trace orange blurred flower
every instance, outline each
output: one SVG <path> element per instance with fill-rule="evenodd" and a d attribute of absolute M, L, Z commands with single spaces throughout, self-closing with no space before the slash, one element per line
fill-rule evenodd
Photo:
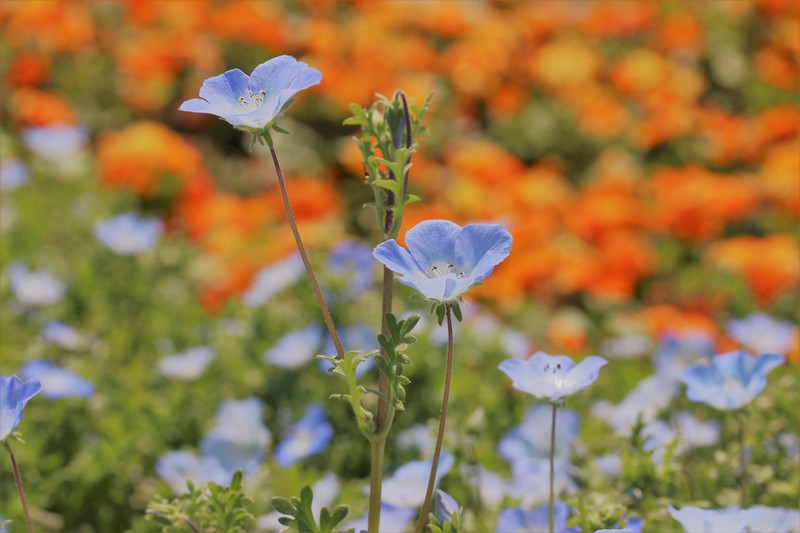
<path fill-rule="evenodd" d="M 589 35 L 605 38 L 618 38 L 633 35 L 646 29 L 653 23 L 656 13 L 656 3 L 651 0 L 640 0 L 636 2 L 631 2 L 627 0 L 599 0 L 587 4 L 588 12 L 578 26 Z"/>
<path fill-rule="evenodd" d="M 95 35 L 94 21 L 91 12 L 93 4 L 66 0 L 39 0 L 28 2 L 4 2 L 0 8 L 0 15 L 3 21 L 3 44 L 13 49 L 25 46 L 32 46 L 39 50 L 50 52 L 74 52 L 84 49 L 93 44 Z"/>
<path fill-rule="evenodd" d="M 566 87 L 578 87 L 593 82 L 602 67 L 603 58 L 589 43 L 570 37 L 564 37 L 542 45 L 530 58 L 528 62 L 528 69 L 536 80 L 553 89 L 558 89 Z"/>
<path fill-rule="evenodd" d="M 50 74 L 50 61 L 46 55 L 30 51 L 23 51 L 12 57 L 6 75 L 9 81 L 12 85 L 17 87 L 26 86 L 40 86 L 45 83 Z"/>
<path fill-rule="evenodd" d="M 784 234 L 775 234 L 764 237 L 740 236 L 715 242 L 709 247 L 703 258 L 711 265 L 744 277 L 757 301 L 763 305 L 769 304 L 784 292 L 797 286 L 800 282 L 800 246 L 794 237 Z"/>
<path fill-rule="evenodd" d="M 13 119 L 24 126 L 44 126 L 57 123 L 68 124 L 78 124 L 77 115 L 73 108 L 65 99 L 58 95 L 32 88 L 24 87 L 11 92 L 9 110 Z"/>
<path fill-rule="evenodd" d="M 800 218 L 800 155 L 800 137 L 796 137 L 771 147 L 766 153 L 763 165 L 756 175 L 756 185 L 767 198 L 784 209 L 787 214 L 796 218 Z"/>

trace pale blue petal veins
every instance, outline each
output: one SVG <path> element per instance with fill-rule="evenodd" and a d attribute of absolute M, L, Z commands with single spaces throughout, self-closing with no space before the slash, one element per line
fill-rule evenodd
<path fill-rule="evenodd" d="M 373 255 L 376 259 L 392 271 L 404 276 L 412 278 L 426 276 L 422 269 L 408 250 L 399 246 L 395 240 L 391 239 L 383 242 L 374 248 Z"/>
<path fill-rule="evenodd" d="M 441 268 L 441 263 L 445 266 L 455 263 L 455 238 L 462 228 L 455 223 L 445 220 L 426 220 L 409 229 L 405 236 L 406 245 L 416 261 L 424 269 L 430 268 L 434 266 Z M 427 270 L 426 275 L 432 275 Z"/>
<path fill-rule="evenodd" d="M 512 241 L 512 237 L 502 225 L 496 224 L 472 224 L 464 227 L 457 236 L 455 242 L 455 253 L 456 259 L 465 272 L 475 281 L 481 281 L 490 275 L 494 267 L 505 259 L 510 253 Z"/>

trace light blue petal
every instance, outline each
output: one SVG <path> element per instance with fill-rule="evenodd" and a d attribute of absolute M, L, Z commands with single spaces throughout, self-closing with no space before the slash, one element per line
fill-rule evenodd
<path fill-rule="evenodd" d="M 16 428 L 22 419 L 23 409 L 30 399 L 41 390 L 41 385 L 39 381 L 35 380 L 24 381 L 16 376 L 2 376 L 0 379 L 0 441 L 5 440 L 8 435 Z"/>
<path fill-rule="evenodd" d="M 298 61 L 291 56 L 283 55 L 271 59 L 255 68 L 250 77 L 250 86 L 254 93 L 264 89 L 268 96 L 286 90 L 287 98 L 301 90 L 320 83 L 322 76 L 318 70 L 310 67 L 305 63 Z"/>
<path fill-rule="evenodd" d="M 405 240 L 409 250 L 417 263 L 428 275 L 432 275 L 430 269 L 434 264 L 445 263 L 456 264 L 455 247 L 455 237 L 462 228 L 456 224 L 446 220 L 426 220 L 409 229 L 405 236 Z"/>
<path fill-rule="evenodd" d="M 510 359 L 502 361 L 497 367 L 510 378 L 512 379 L 512 383 L 515 387 L 518 384 L 531 384 L 539 382 L 539 379 L 532 366 L 525 361 L 520 359 Z"/>
<path fill-rule="evenodd" d="M 600 368 L 608 363 L 604 358 L 596 356 L 589 356 L 583 360 L 568 372 L 564 379 L 565 387 L 575 392 L 587 387 L 597 379 Z"/>
<path fill-rule="evenodd" d="M 723 380 L 736 380 L 745 383 L 748 373 L 748 361 L 749 355 L 743 350 L 736 351 L 713 356 L 711 360 L 712 366 Z"/>
<path fill-rule="evenodd" d="M 751 376 L 765 376 L 775 368 L 785 363 L 784 357 L 778 354 L 770 353 L 759 355 L 756 359 L 751 370 Z"/>
<path fill-rule="evenodd" d="M 400 247 L 394 239 L 382 242 L 374 248 L 372 254 L 376 259 L 392 271 L 407 277 L 426 276 L 411 254 L 404 248 Z"/>
<path fill-rule="evenodd" d="M 205 112 L 217 114 L 242 112 L 242 108 L 239 102 L 239 98 L 248 96 L 248 88 L 249 78 L 245 73 L 238 69 L 232 69 L 220 75 L 208 79 L 203 82 L 199 94 L 201 98 L 206 100 L 211 104 L 211 108 Z"/>
<path fill-rule="evenodd" d="M 179 110 L 188 112 L 201 113 L 217 114 L 218 107 L 211 104 L 207 101 L 199 98 L 194 98 L 184 102 L 179 106 Z"/>
<path fill-rule="evenodd" d="M 512 241 L 512 236 L 501 224 L 468 224 L 456 235 L 455 244 L 455 255 L 459 266 L 476 281 L 480 281 L 486 278 L 492 272 L 493 268 L 507 257 L 510 253 Z"/>

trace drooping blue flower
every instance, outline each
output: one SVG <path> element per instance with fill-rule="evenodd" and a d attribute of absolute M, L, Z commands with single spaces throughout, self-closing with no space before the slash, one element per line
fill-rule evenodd
<path fill-rule="evenodd" d="M 29 173 L 27 165 L 18 159 L 11 158 L 0 161 L 0 191 L 11 191 L 25 184 L 29 179 Z"/>
<path fill-rule="evenodd" d="M 304 328 L 284 334 L 273 347 L 264 352 L 262 357 L 265 362 L 288 369 L 297 369 L 312 360 L 319 352 L 323 334 L 321 326 L 313 324 Z"/>
<path fill-rule="evenodd" d="M 727 330 L 732 337 L 743 345 L 757 354 L 766 353 L 774 353 L 785 355 L 792 349 L 797 337 L 797 327 L 789 321 L 778 321 L 763 313 L 754 313 L 742 319 L 734 319 L 729 322 Z"/>
<path fill-rule="evenodd" d="M 263 461 L 266 449 L 271 441 L 271 434 L 262 421 L 262 404 L 255 396 L 241 400 L 227 400 L 222 403 L 216 415 L 216 425 L 204 438 L 201 444 L 201 451 L 205 457 L 212 457 L 231 475 L 241 468 L 245 474 L 252 474 Z"/>
<path fill-rule="evenodd" d="M 333 436 L 333 428 L 328 421 L 323 408 L 317 404 L 311 404 L 300 421 L 292 428 L 288 432 L 285 438 L 275 449 L 274 456 L 276 463 L 283 467 L 287 467 L 299 460 L 319 453 L 325 449 Z"/>
<path fill-rule="evenodd" d="M 58 302 L 63 298 L 67 286 L 60 280 L 45 270 L 30 271 L 22 262 L 13 262 L 8 269 L 11 289 L 17 301 L 23 305 L 29 307 L 47 306 Z"/>
<path fill-rule="evenodd" d="M 715 408 L 729 410 L 737 409 L 748 403 L 764 389 L 767 383 L 766 375 L 774 368 L 784 363 L 784 358 L 777 354 L 763 354 L 755 357 L 742 350 L 735 352 L 731 352 L 713 357 L 708 364 L 694 365 L 688 368 L 679 376 L 679 380 L 687 385 L 686 393 L 689 400 L 707 403 Z"/>
<path fill-rule="evenodd" d="M 443 524 L 446 522 L 451 522 L 454 514 L 458 515 L 460 510 L 459 506 L 455 499 L 444 491 L 437 489 L 434 496 L 434 515 L 439 524 Z"/>
<path fill-rule="evenodd" d="M 22 139 L 26 146 L 38 156 L 53 161 L 70 157 L 83 147 L 86 143 L 88 138 L 86 127 L 66 124 L 53 124 L 47 126 L 26 128 L 22 133 Z"/>
<path fill-rule="evenodd" d="M 227 485 L 231 480 L 233 473 L 226 470 L 215 458 L 206 456 L 200 457 L 189 451 L 180 450 L 167 452 L 160 457 L 155 466 L 156 471 L 159 475 L 171 488 L 175 494 L 181 494 L 187 492 L 187 482 L 191 481 L 196 487 L 206 486 L 208 482 L 213 482 L 219 485 Z"/>
<path fill-rule="evenodd" d="M 169 378 L 188 381 L 197 379 L 201 376 L 207 367 L 214 358 L 215 354 L 213 350 L 206 346 L 198 346 L 179 353 L 162 358 L 156 364 L 158 372 L 162 375 Z"/>
<path fill-rule="evenodd" d="M 133 213 L 125 213 L 113 217 L 105 221 L 97 223 L 94 228 L 94 234 L 97 239 L 110 250 L 121 255 L 133 255 L 152 249 L 156 244 L 163 231 L 163 223 L 160 219 L 140 217 Z"/>
<path fill-rule="evenodd" d="M 339 290 L 335 294 L 340 294 L 351 300 L 356 298 L 361 294 L 372 287 L 375 279 L 375 265 L 370 247 L 356 241 L 346 240 L 334 246 L 330 253 L 326 273 L 326 278 L 333 282 Z M 326 291 L 327 295 L 336 298 L 330 291 Z"/>
<path fill-rule="evenodd" d="M 294 285 L 304 274 L 304 267 L 299 253 L 295 253 L 284 259 L 276 262 L 258 271 L 255 276 L 252 284 L 242 296 L 243 303 L 249 307 L 257 307 L 264 304 L 280 291 Z"/>
<path fill-rule="evenodd" d="M 432 459 L 409 462 L 397 469 L 391 477 L 383 480 L 382 491 L 382 502 L 398 508 L 417 508 L 423 505 L 432 463 Z M 454 456 L 442 450 L 436 475 L 435 485 L 447 474 L 454 464 Z"/>
<path fill-rule="evenodd" d="M 42 331 L 43 337 L 48 341 L 58 345 L 62 348 L 69 350 L 76 350 L 82 346 L 83 339 L 80 333 L 70 326 L 62 322 L 56 321 L 50 321 L 45 324 Z"/>
<path fill-rule="evenodd" d="M 685 533 L 742 533 L 759 520 L 762 511 L 756 509 L 742 509 L 735 507 L 718 510 L 708 510 L 695 507 L 684 507 L 679 510 L 669 505 L 668 510 L 673 519 L 679 522 L 684 529 Z"/>
<path fill-rule="evenodd" d="M 191 99 L 182 103 L 179 109 L 183 111 L 216 115 L 237 128 L 257 132 L 269 127 L 295 94 L 299 91 L 320 83 L 322 76 L 319 71 L 287 55 L 282 55 L 271 59 L 256 67 L 250 76 L 238 69 L 229 70 L 223 74 L 204 80 L 200 90 L 200 98 Z"/>
<path fill-rule="evenodd" d="M 498 518 L 496 529 L 496 533 L 546 533 L 549 529 L 549 504 L 545 504 L 534 509 L 529 510 L 519 507 L 503 509 Z M 569 507 L 564 501 L 554 501 L 554 530 L 558 533 L 568 533 L 567 522 L 569 514 Z"/>
<path fill-rule="evenodd" d="M 94 387 L 90 381 L 67 369 L 58 366 L 47 360 L 33 360 L 24 365 L 19 371 L 19 375 L 25 380 L 38 380 L 41 384 L 41 390 L 44 397 L 53 400 L 71 397 L 87 397 L 93 395 Z"/>
<path fill-rule="evenodd" d="M 684 369 L 694 364 L 705 361 L 716 354 L 714 340 L 706 331 L 690 329 L 675 333 L 668 334 L 663 338 L 654 360 L 654 364 L 657 374 L 664 379 L 675 381 Z"/>
<path fill-rule="evenodd" d="M 384 241 L 373 250 L 374 257 L 391 270 L 399 274 L 398 281 L 414 288 L 428 299 L 441 302 L 455 302 L 463 294 L 489 276 L 495 267 L 510 254 L 512 238 L 509 232 L 500 224 L 470 224 L 463 227 L 447 220 L 426 220 L 409 229 L 405 236 L 408 249 L 400 247 L 394 239 Z"/>
<path fill-rule="evenodd" d="M 0 442 L 5 441 L 19 424 L 22 418 L 24 408 L 28 401 L 41 390 L 41 384 L 36 380 L 32 380 L 24 381 L 16 376 L 0 376 Z"/>
<path fill-rule="evenodd" d="M 512 464 L 517 461 L 533 458 L 545 459 L 549 457 L 550 449 L 550 434 L 552 418 L 552 411 L 548 406 L 537 405 L 530 408 L 519 425 L 513 428 L 503 436 L 498 444 L 498 450 L 501 456 Z M 555 450 L 557 455 L 569 456 L 578 433 L 579 418 L 576 412 L 568 409 L 560 409 L 556 421 L 556 441 Z"/>
<path fill-rule="evenodd" d="M 555 402 L 567 396 L 584 389 L 593 383 L 598 377 L 599 369 L 608 362 L 600 356 L 589 356 L 577 364 L 569 357 L 561 355 L 551 356 L 543 352 L 537 352 L 527 361 L 519 359 L 510 359 L 503 361 L 498 368 L 512 379 L 512 386 L 517 389 L 550 402 Z"/>

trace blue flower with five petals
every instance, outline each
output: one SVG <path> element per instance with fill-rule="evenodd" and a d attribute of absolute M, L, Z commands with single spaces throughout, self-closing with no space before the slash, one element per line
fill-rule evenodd
<path fill-rule="evenodd" d="M 448 304 L 457 301 L 460 296 L 489 276 L 496 265 L 503 261 L 510 253 L 512 237 L 504 227 L 498 224 L 470 224 L 463 227 L 447 220 L 426 220 L 409 229 L 404 238 L 409 249 L 401 248 L 394 239 L 384 241 L 373 250 L 373 256 L 391 270 L 399 274 L 398 281 L 416 289 L 428 299 Z"/>
<path fill-rule="evenodd" d="M 551 356 L 543 352 L 537 352 L 527 361 L 519 359 L 510 359 L 503 361 L 498 368 L 512 379 L 512 387 L 552 403 L 581 390 L 592 384 L 598 377 L 599 369 L 608 362 L 603 358 L 596 356 L 589 356 L 577 364 L 569 357 L 561 355 Z"/>
<path fill-rule="evenodd" d="M 256 67 L 250 76 L 238 69 L 229 70 L 223 74 L 205 80 L 200 89 L 200 98 L 191 99 L 182 103 L 179 109 L 188 112 L 214 114 L 237 128 L 258 133 L 270 127 L 276 118 L 297 92 L 320 83 L 322 75 L 319 71 L 286 54 L 269 60 Z"/>
<path fill-rule="evenodd" d="M 39 381 L 35 380 L 24 381 L 16 376 L 0 376 L 0 442 L 5 441 L 21 421 L 23 410 L 28 401 L 41 390 L 41 385 Z"/>
<path fill-rule="evenodd" d="M 740 408 L 749 402 L 765 388 L 767 381 L 766 375 L 774 368 L 784 363 L 784 359 L 781 355 L 767 353 L 755 357 L 742 350 L 713 356 L 708 364 L 700 364 L 689 367 L 677 379 L 687 385 L 686 394 L 690 400 L 705 403 L 719 409 L 731 410 Z"/>

